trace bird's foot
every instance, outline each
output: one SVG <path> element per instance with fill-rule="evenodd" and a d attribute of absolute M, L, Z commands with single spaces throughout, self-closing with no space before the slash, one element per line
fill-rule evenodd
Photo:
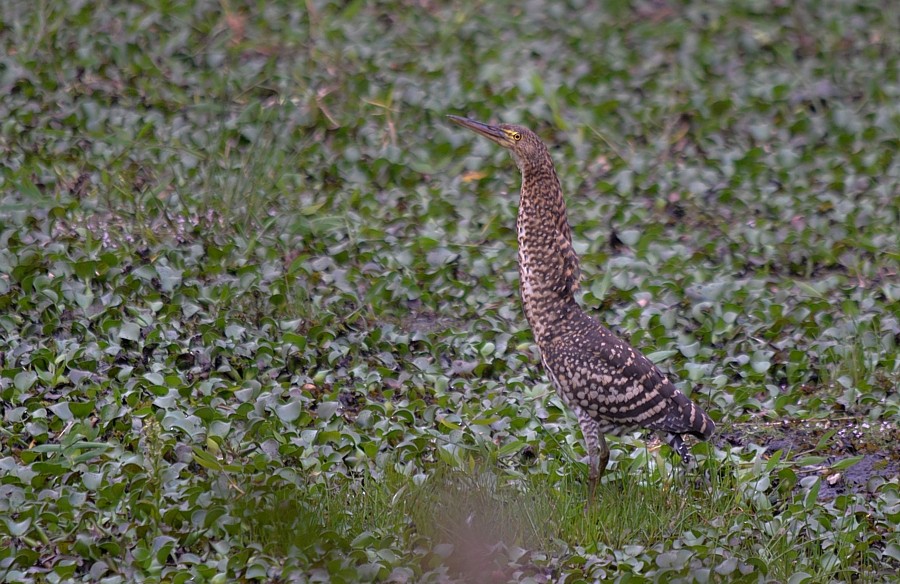
<path fill-rule="evenodd" d="M 689 450 L 689 447 L 684 443 L 682 437 L 679 435 L 675 434 L 670 437 L 669 443 L 672 447 L 680 456 L 684 464 L 689 465 L 693 462 L 693 458 Z"/>

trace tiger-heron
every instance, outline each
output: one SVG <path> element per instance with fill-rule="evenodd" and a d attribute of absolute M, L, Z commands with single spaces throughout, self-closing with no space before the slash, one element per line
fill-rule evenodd
<path fill-rule="evenodd" d="M 579 261 L 572 244 L 572 235 L 559 179 L 546 146 L 535 133 L 522 126 L 506 124 L 490 125 L 459 116 L 448 116 L 453 122 L 491 140 L 511 151 L 522 175 L 522 182 L 517 220 L 518 258 L 521 296 L 525 314 L 539 348 L 543 365 L 562 400 L 576 415 L 583 433 L 588 456 L 590 493 L 592 497 L 609 460 L 609 451 L 604 434 L 620 435 L 638 428 L 660 431 L 686 463 L 691 458 L 681 436 L 687 433 L 705 441 L 713 434 L 715 425 L 708 415 L 670 382 L 658 367 L 637 350 L 619 338 L 581 308 L 574 297 L 580 278 Z"/>

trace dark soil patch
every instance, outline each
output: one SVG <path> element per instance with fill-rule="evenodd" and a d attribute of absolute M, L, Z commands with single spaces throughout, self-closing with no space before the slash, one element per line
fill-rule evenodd
<path fill-rule="evenodd" d="M 830 500 L 841 494 L 869 494 L 882 482 L 900 477 L 900 451 L 895 447 L 900 440 L 900 428 L 895 424 L 887 422 L 873 423 L 860 419 L 840 418 L 835 420 L 787 421 L 770 424 L 737 424 L 728 430 L 721 433 L 714 439 L 718 447 L 739 446 L 756 444 L 764 447 L 767 455 L 782 450 L 785 460 L 797 460 L 802 457 L 815 456 L 825 458 L 818 464 L 797 466 L 798 474 L 817 474 L 822 477 L 819 500 Z M 833 466 L 842 460 L 858 456 L 862 457 L 856 464 L 839 471 L 834 470 Z"/>

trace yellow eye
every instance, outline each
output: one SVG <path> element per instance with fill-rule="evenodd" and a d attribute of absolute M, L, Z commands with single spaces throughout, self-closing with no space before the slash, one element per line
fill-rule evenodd
<path fill-rule="evenodd" d="M 513 132 L 515 133 L 512 133 L 512 138 L 516 141 L 522 140 L 521 139 L 521 134 L 517 132 Z"/>

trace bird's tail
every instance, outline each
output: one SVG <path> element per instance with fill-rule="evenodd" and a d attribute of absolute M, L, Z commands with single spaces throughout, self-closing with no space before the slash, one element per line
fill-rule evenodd
<path fill-rule="evenodd" d="M 715 423 L 703 409 L 691 402 L 690 405 L 689 419 L 691 423 L 691 429 L 689 433 L 701 440 L 707 440 L 712 436 L 715 431 Z"/>
<path fill-rule="evenodd" d="M 715 424 L 708 414 L 680 391 L 675 389 L 670 397 L 677 407 L 671 408 L 668 412 L 662 429 L 673 434 L 690 434 L 701 440 L 708 440 L 715 431 Z"/>
<path fill-rule="evenodd" d="M 667 441 L 681 457 L 684 463 L 689 463 L 692 459 L 687 445 L 683 443 L 682 435 L 689 434 L 701 440 L 708 440 L 715 431 L 715 424 L 706 412 L 683 394 L 677 389 L 672 397 L 679 408 L 673 409 L 667 420 Z"/>

